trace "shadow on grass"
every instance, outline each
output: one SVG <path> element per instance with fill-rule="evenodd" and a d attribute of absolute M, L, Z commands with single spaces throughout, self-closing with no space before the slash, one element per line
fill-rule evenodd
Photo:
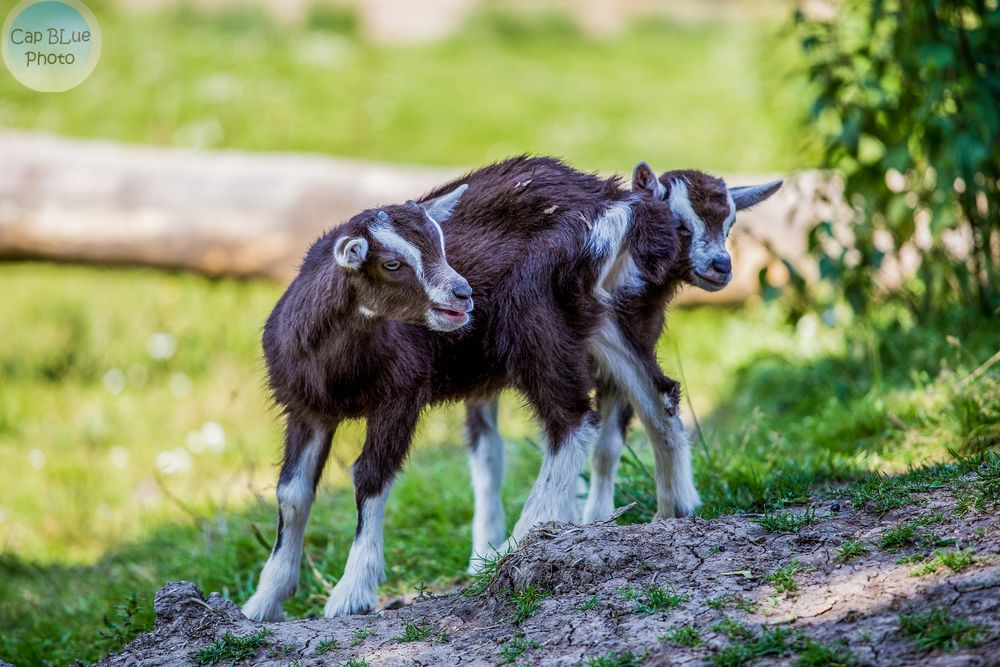
<path fill-rule="evenodd" d="M 771 353 L 761 354 L 738 370 L 733 392 L 720 400 L 714 412 L 702 419 L 694 437 L 695 473 L 704 504 L 699 514 L 707 518 L 739 511 L 763 511 L 799 501 L 826 487 L 865 478 L 875 471 L 898 473 L 911 468 L 1000 445 L 1000 365 L 997 361 L 997 320 L 970 313 L 954 312 L 931 326 L 903 326 L 897 322 L 859 328 L 846 334 L 840 351 L 811 357 Z M 622 519 L 633 522 L 650 520 L 655 512 L 654 488 L 644 434 L 633 433 L 620 472 L 617 505 L 637 501 L 637 508 Z"/>
<path fill-rule="evenodd" d="M 252 592 L 274 535 L 275 507 L 271 498 L 246 508 L 203 516 L 193 523 L 162 525 L 145 537 L 110 550 L 100 561 L 91 566 L 38 565 L 5 553 L 0 560 L 0 657 L 16 665 L 64 665 L 76 660 L 91 661 L 120 648 L 140 632 L 153 628 L 152 595 L 168 580 L 189 580 L 206 592 L 217 591 L 233 601 L 243 602 Z M 432 589 L 448 588 L 464 577 L 471 547 L 472 491 L 467 476 L 464 448 L 455 445 L 420 449 L 395 484 L 386 512 L 386 583 L 380 591 L 392 595 L 426 586 Z M 342 572 L 355 529 L 354 490 L 321 488 L 308 525 L 306 555 L 298 593 L 284 605 L 289 618 L 320 615 L 329 589 Z M 510 455 L 510 483 L 504 493 L 508 516 L 512 522 L 525 499 L 539 462 L 538 449 L 528 442 L 517 443 Z"/>

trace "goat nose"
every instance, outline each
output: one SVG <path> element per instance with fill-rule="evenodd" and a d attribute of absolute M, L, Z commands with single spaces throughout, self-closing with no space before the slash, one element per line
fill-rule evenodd
<path fill-rule="evenodd" d="M 719 255 L 714 258 L 712 262 L 712 268 L 719 273 L 729 273 L 732 269 L 732 265 L 730 257 L 727 255 Z"/>
<path fill-rule="evenodd" d="M 453 295 L 457 298 L 464 299 L 469 299 L 472 295 L 472 290 L 470 285 L 465 281 L 455 284 L 452 290 Z"/>

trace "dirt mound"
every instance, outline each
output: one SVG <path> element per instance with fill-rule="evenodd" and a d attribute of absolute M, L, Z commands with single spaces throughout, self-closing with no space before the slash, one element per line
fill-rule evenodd
<path fill-rule="evenodd" d="M 532 532 L 516 552 L 501 561 L 478 595 L 453 594 L 419 599 L 405 608 L 340 619 L 310 619 L 262 625 L 245 619 L 234 604 L 213 593 L 207 600 L 192 583 L 170 583 L 155 596 L 156 629 L 98 663 L 104 666 L 221 664 L 338 665 L 354 659 L 356 665 L 500 664 L 575 665 L 600 656 L 615 665 L 786 664 L 1000 665 L 1000 531 L 994 517 L 972 509 L 959 516 L 953 489 L 937 488 L 910 496 L 906 505 L 881 516 L 831 501 L 769 517 L 730 516 L 710 521 L 695 519 L 657 521 L 643 526 L 545 524 Z M 968 478 L 950 486 L 955 490 L 971 482 Z"/>

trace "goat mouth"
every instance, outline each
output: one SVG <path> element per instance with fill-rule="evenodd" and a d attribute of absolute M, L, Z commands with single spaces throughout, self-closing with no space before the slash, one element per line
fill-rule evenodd
<path fill-rule="evenodd" d="M 431 309 L 437 316 L 452 324 L 461 325 L 465 324 L 468 321 L 469 317 L 468 313 L 463 311 L 435 306 Z"/>
<path fill-rule="evenodd" d="M 695 273 L 698 282 L 702 283 L 700 287 L 706 288 L 712 291 L 717 291 L 722 289 L 730 282 L 731 274 L 722 279 L 699 273 Z"/>

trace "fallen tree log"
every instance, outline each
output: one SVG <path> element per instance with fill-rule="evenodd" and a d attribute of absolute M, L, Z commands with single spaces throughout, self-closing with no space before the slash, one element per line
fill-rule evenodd
<path fill-rule="evenodd" d="M 293 276 L 304 250 L 319 234 L 367 207 L 416 197 L 437 184 L 459 174 L 463 170 L 389 165 L 300 154 L 261 154 L 120 145 L 106 142 L 82 141 L 28 133 L 0 132 L 0 259 L 35 259 L 108 264 L 133 264 L 195 271 L 215 276 L 265 277 L 285 282 Z M 733 285 L 714 295 L 691 289 L 681 299 L 739 301 L 757 291 L 757 272 L 770 258 L 762 244 L 763 239 L 790 256 L 798 256 L 804 248 L 804 230 L 828 183 L 819 172 L 802 172 L 786 180 L 786 186 L 773 199 L 742 215 L 732 242 L 737 270 Z M 766 180 L 769 176 L 726 179 L 733 184 Z"/>

